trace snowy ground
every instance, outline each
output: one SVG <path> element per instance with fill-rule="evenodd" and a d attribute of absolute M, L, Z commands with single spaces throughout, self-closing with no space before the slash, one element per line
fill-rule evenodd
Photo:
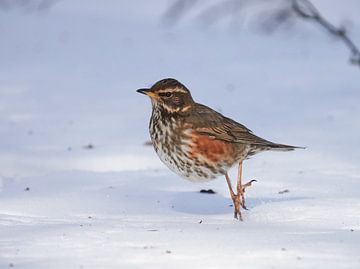
<path fill-rule="evenodd" d="M 312 26 L 305 24 L 290 32 L 281 32 L 268 36 L 247 29 L 241 30 L 222 25 L 211 28 L 203 28 L 190 19 L 173 28 L 162 27 L 159 18 L 169 1 L 109 1 L 101 6 L 98 1 L 58 1 L 50 10 L 0 10 L 0 137 L 0 268 L 240 268 L 360 268 L 360 120 L 359 69 L 347 65 L 348 52 L 343 46 Z M 224 178 L 204 184 L 195 184 L 181 179 L 166 169 L 149 146 L 143 145 L 148 139 L 147 125 L 150 114 L 150 101 L 134 91 L 165 77 L 176 77 L 192 90 L 194 98 L 245 124 L 260 136 L 278 142 L 307 146 L 307 150 L 287 153 L 263 153 L 246 162 L 244 168 L 245 178 L 259 180 L 247 193 L 249 211 L 244 213 L 244 223 L 232 219 L 233 211 Z M 352 37 L 360 44 L 359 1 L 349 1 L 343 6 L 333 1 L 314 1 L 335 23 L 352 19 L 353 25 Z M 199 189 L 215 189 L 216 195 L 200 194 Z"/>

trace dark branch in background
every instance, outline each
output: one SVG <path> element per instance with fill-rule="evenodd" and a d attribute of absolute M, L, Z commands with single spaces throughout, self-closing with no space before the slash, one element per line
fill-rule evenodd
<path fill-rule="evenodd" d="M 201 2 L 205 6 L 196 16 L 208 25 L 212 24 L 222 19 L 230 18 L 239 20 L 247 15 L 244 10 L 253 7 L 266 7 L 262 9 L 265 10 L 257 19 L 263 29 L 267 32 L 272 32 L 281 26 L 291 26 L 299 19 L 305 20 L 319 25 L 331 35 L 342 41 L 350 49 L 350 63 L 360 67 L 360 50 L 355 44 L 349 36 L 347 31 L 344 26 L 336 27 L 324 18 L 312 3 L 308 0 L 253 0 L 249 1 L 243 0 L 219 0 L 216 4 L 208 5 L 209 1 L 189 0 L 176 0 L 167 11 L 164 16 L 165 23 L 168 25 L 173 25 L 190 12 L 195 10 L 196 5 Z M 258 13 L 262 11 L 257 10 Z"/>
<path fill-rule="evenodd" d="M 360 51 L 358 48 L 350 38 L 347 33 L 346 29 L 342 26 L 338 27 L 335 26 L 325 19 L 310 1 L 306 0 L 293 0 L 292 5 L 293 10 L 301 17 L 304 19 L 312 21 L 319 24 L 331 34 L 343 41 L 345 45 L 349 48 L 351 53 L 350 58 L 350 63 L 360 66 Z"/>
<path fill-rule="evenodd" d="M 172 25 L 179 21 L 191 7 L 195 4 L 197 0 L 182 0 L 174 2 L 174 4 L 170 6 L 166 12 L 165 16 L 164 17 L 164 22 L 169 25 Z"/>
<path fill-rule="evenodd" d="M 19 9 L 23 11 L 30 11 L 28 12 L 39 11 L 48 10 L 60 0 L 0 0 L 0 10 L 8 11 L 9 10 L 15 9 Z"/>

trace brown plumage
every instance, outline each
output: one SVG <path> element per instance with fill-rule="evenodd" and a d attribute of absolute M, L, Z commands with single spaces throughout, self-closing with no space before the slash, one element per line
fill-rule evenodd
<path fill-rule="evenodd" d="M 150 89 L 139 89 L 138 92 L 148 95 L 152 102 L 152 115 L 150 121 L 150 134 L 155 150 L 162 161 L 174 172 L 187 179 L 195 181 L 204 181 L 213 179 L 221 175 L 225 175 L 234 205 L 234 217 L 242 220 L 240 207 L 246 208 L 244 195 L 245 189 L 253 184 L 254 180 L 242 184 L 242 162 L 250 156 L 262 151 L 271 150 L 289 151 L 299 147 L 274 143 L 254 135 L 252 131 L 243 125 L 219 113 L 204 105 L 194 102 L 190 92 L 184 85 L 174 79 L 163 79 L 154 84 Z M 239 163 L 237 187 L 235 194 L 233 190 L 227 172 L 235 163 Z"/>

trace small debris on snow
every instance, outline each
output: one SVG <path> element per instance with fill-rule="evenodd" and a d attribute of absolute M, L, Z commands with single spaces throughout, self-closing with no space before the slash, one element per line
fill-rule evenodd
<path fill-rule="evenodd" d="M 14 265 L 15 264 L 11 263 L 10 262 L 9 267 L 13 268 L 11 267 L 14 267 Z"/>
<path fill-rule="evenodd" d="M 200 193 L 213 194 L 217 193 L 211 189 L 205 190 L 206 189 L 202 189 L 201 188 Z"/>
<path fill-rule="evenodd" d="M 166 250 L 167 255 L 168 254 L 169 254 L 173 253 L 169 250 Z"/>
<path fill-rule="evenodd" d="M 278 194 L 283 194 L 291 192 L 287 189 L 284 190 L 280 191 L 279 190 Z"/>
<path fill-rule="evenodd" d="M 23 190 L 26 191 L 30 191 L 30 187 L 27 187 Z"/>
<path fill-rule="evenodd" d="M 286 251 L 288 249 L 284 248 L 281 248 L 281 251 Z"/>
<path fill-rule="evenodd" d="M 95 148 L 96 147 L 92 144 L 90 143 L 87 145 L 83 146 L 83 149 L 90 150 Z"/>
<path fill-rule="evenodd" d="M 150 232 L 157 232 L 159 230 L 155 229 L 151 229 L 146 231 Z"/>
<path fill-rule="evenodd" d="M 202 220 L 200 220 L 199 223 L 200 224 L 204 221 Z"/>

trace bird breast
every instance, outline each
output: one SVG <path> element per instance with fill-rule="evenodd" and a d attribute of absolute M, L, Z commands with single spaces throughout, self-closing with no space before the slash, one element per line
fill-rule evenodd
<path fill-rule="evenodd" d="M 213 139 L 208 136 L 197 133 L 190 124 L 171 116 L 165 118 L 159 113 L 154 110 L 150 123 L 150 134 L 154 148 L 161 161 L 173 171 L 186 179 L 193 181 L 208 181 L 226 173 L 234 163 L 236 161 L 234 145 L 228 142 Z"/>

